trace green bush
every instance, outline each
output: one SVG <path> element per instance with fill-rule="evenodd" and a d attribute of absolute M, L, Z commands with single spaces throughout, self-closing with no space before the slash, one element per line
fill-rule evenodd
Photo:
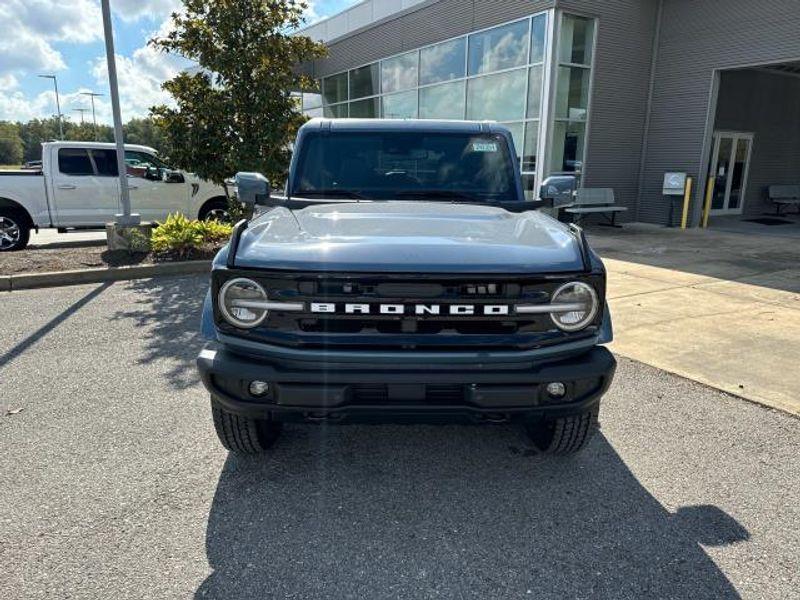
<path fill-rule="evenodd" d="M 190 220 L 181 214 L 168 215 L 166 220 L 152 231 L 151 246 L 153 251 L 158 254 L 176 254 L 180 257 L 186 257 L 191 254 L 205 254 L 213 252 L 229 238 L 232 230 L 232 226 L 214 221 L 206 221 Z"/>

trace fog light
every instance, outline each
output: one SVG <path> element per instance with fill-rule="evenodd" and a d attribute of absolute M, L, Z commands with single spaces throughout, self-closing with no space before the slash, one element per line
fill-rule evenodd
<path fill-rule="evenodd" d="M 269 392 L 269 384 L 263 381 L 255 380 L 250 383 L 249 388 L 249 393 L 253 396 L 257 397 L 261 397 L 265 395 Z"/>
<path fill-rule="evenodd" d="M 566 393 L 566 388 L 564 383 L 558 382 L 551 382 L 546 386 L 546 390 L 549 395 L 554 398 L 563 398 Z"/>

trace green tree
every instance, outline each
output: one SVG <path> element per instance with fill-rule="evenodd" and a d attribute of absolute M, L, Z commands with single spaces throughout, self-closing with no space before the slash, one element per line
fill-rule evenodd
<path fill-rule="evenodd" d="M 23 154 L 23 145 L 18 124 L 5 121 L 0 121 L 0 164 L 5 165 L 18 165 L 22 162 Z"/>
<path fill-rule="evenodd" d="M 154 119 L 150 118 L 133 118 L 123 126 L 125 142 L 129 144 L 136 144 L 149 146 L 159 151 L 160 154 L 164 154 L 166 149 L 164 133 Z"/>
<path fill-rule="evenodd" d="M 153 108 L 152 113 L 164 133 L 170 161 L 175 165 L 218 183 L 240 170 L 262 171 L 273 181 L 279 181 L 285 176 L 290 156 L 289 143 L 305 119 L 290 91 L 313 88 L 313 80 L 297 71 L 297 64 L 326 55 L 325 47 L 304 36 L 290 35 L 301 25 L 306 3 L 300 0 L 184 0 L 185 13 L 173 15 L 173 30 L 165 37 L 151 40 L 151 44 L 163 51 L 177 54 L 197 62 L 201 68 L 194 72 L 184 71 L 163 85 L 176 101 L 177 109 L 162 105 Z"/>

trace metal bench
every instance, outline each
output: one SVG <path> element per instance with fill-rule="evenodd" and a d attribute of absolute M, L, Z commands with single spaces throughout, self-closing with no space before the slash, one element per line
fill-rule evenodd
<path fill-rule="evenodd" d="M 776 206 L 776 215 L 781 216 L 783 207 L 794 204 L 798 206 L 798 212 L 800 215 L 800 185 L 771 185 L 768 189 L 769 198 Z"/>
<path fill-rule="evenodd" d="M 601 214 L 608 222 L 600 224 L 616 227 L 621 227 L 616 222 L 616 215 L 621 212 L 628 211 L 627 207 L 619 206 L 615 204 L 615 197 L 613 189 L 609 188 L 580 188 L 576 194 L 576 201 L 564 208 L 564 212 L 574 215 L 575 224 L 580 224 L 581 220 L 587 215 L 592 214 Z"/>

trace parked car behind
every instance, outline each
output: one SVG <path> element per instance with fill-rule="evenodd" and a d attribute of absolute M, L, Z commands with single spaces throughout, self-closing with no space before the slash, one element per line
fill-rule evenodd
<path fill-rule="evenodd" d="M 48 228 L 101 228 L 121 212 L 115 144 L 91 142 L 54 142 L 43 144 L 42 164 L 39 170 L 4 171 L 0 175 L 0 251 L 18 250 L 27 246 L 31 229 Z M 161 222 L 168 214 L 179 213 L 193 219 L 225 218 L 227 209 L 226 195 L 222 187 L 202 180 L 190 173 L 171 168 L 159 158 L 155 149 L 146 146 L 126 145 L 126 164 L 133 212 L 140 214 L 143 222 Z"/>

